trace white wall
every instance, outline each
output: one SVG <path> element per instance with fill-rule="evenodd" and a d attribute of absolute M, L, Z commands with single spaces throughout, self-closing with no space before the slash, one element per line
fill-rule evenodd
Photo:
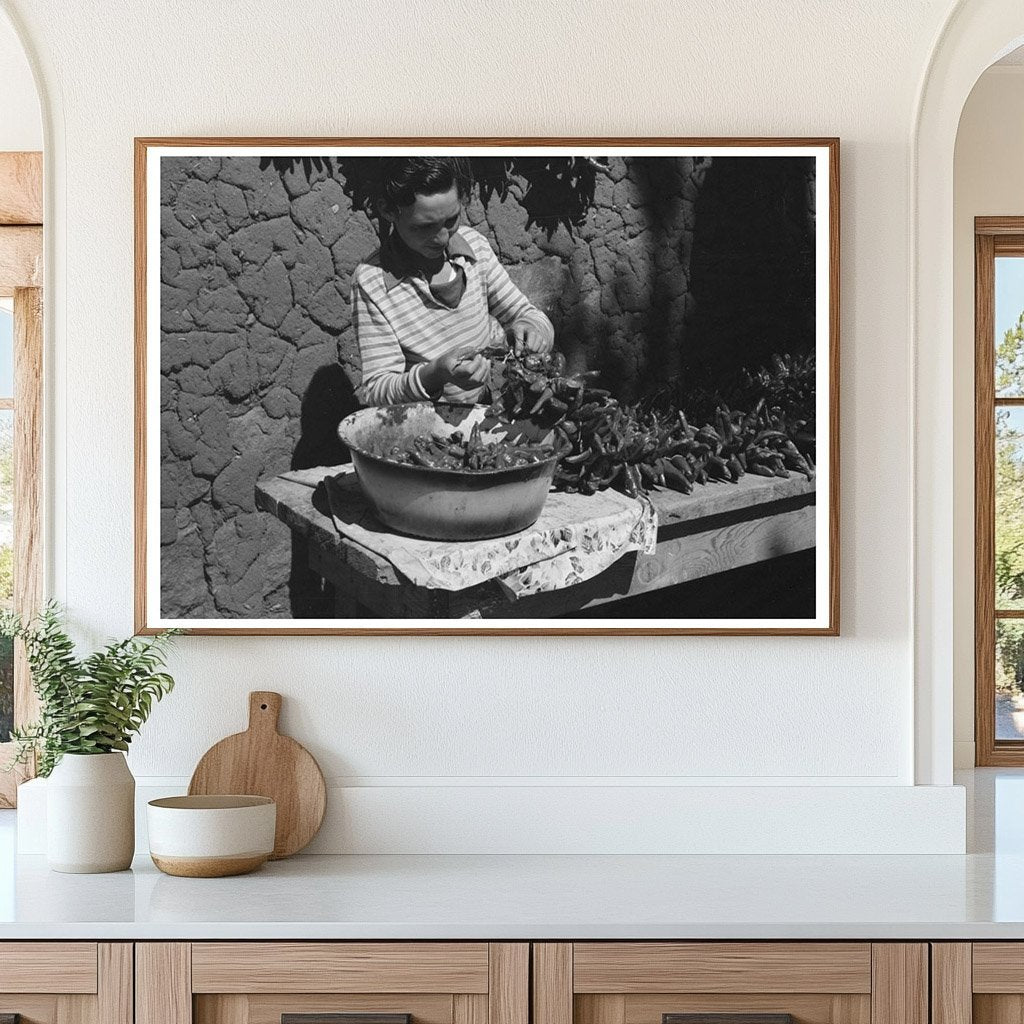
<path fill-rule="evenodd" d="M 381 791 L 405 784 L 426 801 L 452 786 L 622 783 L 906 787 L 913 782 L 914 687 L 912 666 L 910 284 L 908 159 L 916 93 L 947 7 L 945 0 L 825 5 L 808 0 L 689 5 L 676 2 L 489 5 L 407 0 L 385 18 L 374 1 L 169 5 L 6 0 L 43 70 L 53 120 L 54 148 L 48 191 L 52 478 L 53 589 L 89 640 L 132 629 L 132 137 L 136 135 L 839 135 L 842 140 L 842 638 L 191 638 L 180 641 L 173 665 L 179 688 L 157 712 L 131 753 L 138 775 L 180 780 L 211 741 L 241 726 L 247 689 L 281 689 L 288 700 L 284 726 L 309 744 L 331 779 Z"/>
<path fill-rule="evenodd" d="M 43 148 L 42 135 L 42 125 L 36 88 L 24 49 L 13 28 L 5 18 L 0 15 L 0 151 L 38 151 Z"/>
<path fill-rule="evenodd" d="M 957 137 L 954 170 L 955 204 L 954 239 L 955 250 L 954 337 L 954 499 L 955 503 L 954 672 L 955 743 L 957 767 L 974 765 L 974 630 L 973 626 L 974 530 L 974 217 L 988 215 L 1024 215 L 1024 65 L 992 67 L 979 78 L 964 108 Z"/>

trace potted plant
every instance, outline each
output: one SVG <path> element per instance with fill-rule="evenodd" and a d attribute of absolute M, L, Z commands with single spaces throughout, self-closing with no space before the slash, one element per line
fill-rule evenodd
<path fill-rule="evenodd" d="M 123 756 L 132 738 L 152 712 L 152 706 L 173 688 L 173 679 L 163 670 L 169 641 L 179 630 L 171 630 L 153 637 L 118 640 L 82 658 L 76 656 L 73 643 L 62 624 L 58 606 L 51 601 L 35 620 L 25 623 L 13 611 L 0 612 L 0 634 L 22 641 L 40 709 L 38 721 L 11 733 L 18 750 L 12 766 L 35 756 L 38 776 L 47 777 L 47 857 L 50 868 L 65 872 L 104 872 L 129 868 L 134 852 L 134 779 Z"/>

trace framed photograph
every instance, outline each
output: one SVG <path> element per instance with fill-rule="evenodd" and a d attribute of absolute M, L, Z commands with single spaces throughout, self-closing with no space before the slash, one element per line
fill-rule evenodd
<path fill-rule="evenodd" d="M 839 140 L 682 138 L 424 139 L 136 138 L 136 629 L 143 633 L 174 626 L 200 633 L 479 634 L 839 634 L 838 324 L 839 320 Z"/>

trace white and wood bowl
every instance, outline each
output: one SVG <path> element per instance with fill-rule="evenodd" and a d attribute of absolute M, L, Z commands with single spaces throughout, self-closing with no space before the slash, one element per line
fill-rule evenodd
<path fill-rule="evenodd" d="M 272 854 L 275 840 L 276 804 L 271 798 L 261 796 L 217 794 L 161 798 L 148 802 L 147 816 L 151 857 L 155 865 L 166 874 L 188 877 L 222 877 L 247 873 L 261 866 Z"/>

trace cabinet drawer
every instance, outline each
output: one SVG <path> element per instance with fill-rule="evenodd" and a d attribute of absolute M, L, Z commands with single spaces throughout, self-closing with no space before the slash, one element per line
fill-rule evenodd
<path fill-rule="evenodd" d="M 983 994 L 1024 994 L 1024 943 L 990 942 L 991 943 L 973 943 L 972 968 L 972 988 L 974 993 Z"/>
<path fill-rule="evenodd" d="M 200 943 L 141 943 L 136 947 L 137 1024 L 442 1024 L 529 1024 L 529 946 L 524 943 L 443 942 L 204 942 Z"/>
<path fill-rule="evenodd" d="M 871 946 L 864 943 L 576 943 L 573 952 L 573 985 L 575 993 L 656 993 L 660 992 L 713 993 L 871 993 Z"/>
<path fill-rule="evenodd" d="M 88 994 L 97 993 L 98 974 L 97 944 L 88 942 L 5 942 L 0 945 L 0 993 L 45 993 Z"/>
<path fill-rule="evenodd" d="M 349 993 L 372 992 L 431 993 L 488 993 L 489 951 L 487 943 L 412 943 L 196 943 L 192 945 L 192 984 L 194 993 Z"/>
<path fill-rule="evenodd" d="M 132 1024 L 132 947 L 130 943 L 53 942 L 0 942 L 0 1018 L 14 1017 L 24 1024 Z"/>
<path fill-rule="evenodd" d="M 889 1024 L 926 1024 L 928 1001 L 928 952 L 925 944 L 743 942 L 590 942 L 573 944 L 539 943 L 534 946 L 533 976 L 534 1024 Z"/>
<path fill-rule="evenodd" d="M 1024 943 L 1008 942 L 979 942 L 975 943 L 937 943 L 932 945 L 933 983 L 935 994 L 934 1024 L 1007 1024 L 1024 1020 Z"/>

